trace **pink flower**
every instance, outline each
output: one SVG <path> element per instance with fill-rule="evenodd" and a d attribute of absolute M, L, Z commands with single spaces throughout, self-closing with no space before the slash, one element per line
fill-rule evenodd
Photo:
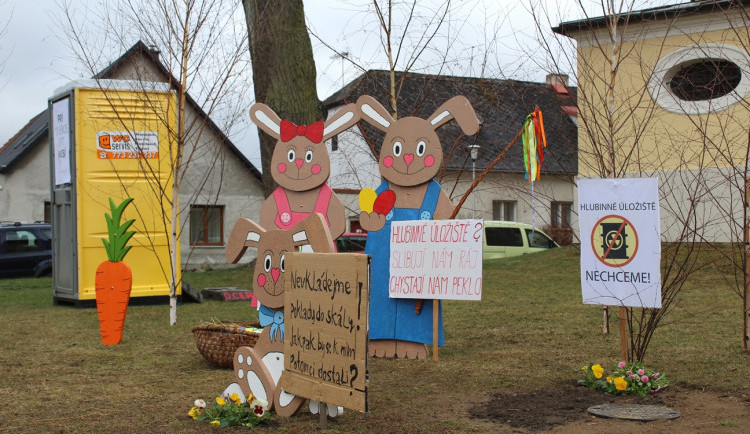
<path fill-rule="evenodd" d="M 628 371 L 626 373 L 628 376 L 632 376 L 633 375 L 632 371 Z"/>
<path fill-rule="evenodd" d="M 648 383 L 649 381 L 649 377 L 645 375 L 644 374 L 641 378 L 641 381 L 644 383 Z"/>
<path fill-rule="evenodd" d="M 643 376 L 644 374 L 644 370 L 642 369 L 639 369 L 637 372 L 639 373 L 637 374 Z"/>
<path fill-rule="evenodd" d="M 652 374 L 652 378 L 656 379 L 657 378 L 661 375 L 657 372 L 657 373 Z"/>
<path fill-rule="evenodd" d="M 618 363 L 618 367 L 620 368 L 624 368 L 626 366 L 626 362 L 625 361 L 621 361 Z"/>

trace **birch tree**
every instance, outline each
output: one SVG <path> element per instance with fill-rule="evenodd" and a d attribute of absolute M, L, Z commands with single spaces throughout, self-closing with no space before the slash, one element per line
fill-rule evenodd
<path fill-rule="evenodd" d="M 223 119 L 222 130 L 227 131 L 246 115 L 251 100 L 236 90 L 249 88 L 243 71 L 248 67 L 246 34 L 234 15 L 234 2 L 226 0 L 187 0 L 176 2 L 165 0 L 128 0 L 120 2 L 103 4 L 97 8 L 65 2 L 59 4 L 66 40 L 87 74 L 93 75 L 98 79 L 104 78 L 99 72 L 105 63 L 106 53 L 121 53 L 135 41 L 141 39 L 151 46 L 167 69 L 166 76 L 143 65 L 134 65 L 130 78 L 144 85 L 142 89 L 143 106 L 148 109 L 164 111 L 156 102 L 149 100 L 147 81 L 167 81 L 176 94 L 176 106 L 167 109 L 176 111 L 176 126 L 164 118 L 164 127 L 168 130 L 175 156 L 169 163 L 173 184 L 171 191 L 164 191 L 155 175 L 155 169 L 148 160 L 140 160 L 142 174 L 151 184 L 159 203 L 167 203 L 172 211 L 162 208 L 160 218 L 163 232 L 169 240 L 170 263 L 158 263 L 165 280 L 169 284 L 170 325 L 177 322 L 177 289 L 182 285 L 177 276 L 181 266 L 178 256 L 178 241 L 189 223 L 188 208 L 180 208 L 178 198 L 181 190 L 189 191 L 189 203 L 200 197 L 202 201 L 215 202 L 221 188 L 225 151 L 209 147 L 203 137 L 215 126 L 208 123 L 210 117 Z M 201 161 L 203 176 L 198 179 L 187 178 L 188 169 Z M 191 102 L 202 108 L 206 116 L 191 115 Z M 151 215 L 154 210 L 138 208 L 138 216 Z M 123 129 L 129 129 L 128 121 L 123 118 Z"/>

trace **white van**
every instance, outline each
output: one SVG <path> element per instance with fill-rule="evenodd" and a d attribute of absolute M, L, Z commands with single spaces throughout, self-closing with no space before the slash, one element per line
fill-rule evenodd
<path fill-rule="evenodd" d="M 542 251 L 560 246 L 539 228 L 534 228 L 529 224 L 517 222 L 484 220 L 483 260 L 503 258 L 522 255 Z"/>

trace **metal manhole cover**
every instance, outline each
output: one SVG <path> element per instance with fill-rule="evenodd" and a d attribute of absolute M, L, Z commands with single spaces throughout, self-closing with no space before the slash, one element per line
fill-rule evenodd
<path fill-rule="evenodd" d="M 603 404 L 589 407 L 587 411 L 595 416 L 640 421 L 650 421 L 662 419 L 674 419 L 681 416 L 680 412 L 667 407 L 657 405 L 617 404 Z"/>

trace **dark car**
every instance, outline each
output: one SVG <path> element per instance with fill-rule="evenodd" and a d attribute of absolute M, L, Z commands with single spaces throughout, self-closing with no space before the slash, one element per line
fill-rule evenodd
<path fill-rule="evenodd" d="M 362 233 L 358 232 L 356 233 L 345 233 L 340 237 L 335 240 L 337 251 L 340 253 L 363 253 L 365 249 L 367 238 L 367 233 Z"/>
<path fill-rule="evenodd" d="M 18 222 L 10 224 L 0 224 L 0 276 L 26 276 L 30 275 L 36 277 L 50 275 L 52 270 L 51 225 L 44 223 L 23 224 Z"/>

